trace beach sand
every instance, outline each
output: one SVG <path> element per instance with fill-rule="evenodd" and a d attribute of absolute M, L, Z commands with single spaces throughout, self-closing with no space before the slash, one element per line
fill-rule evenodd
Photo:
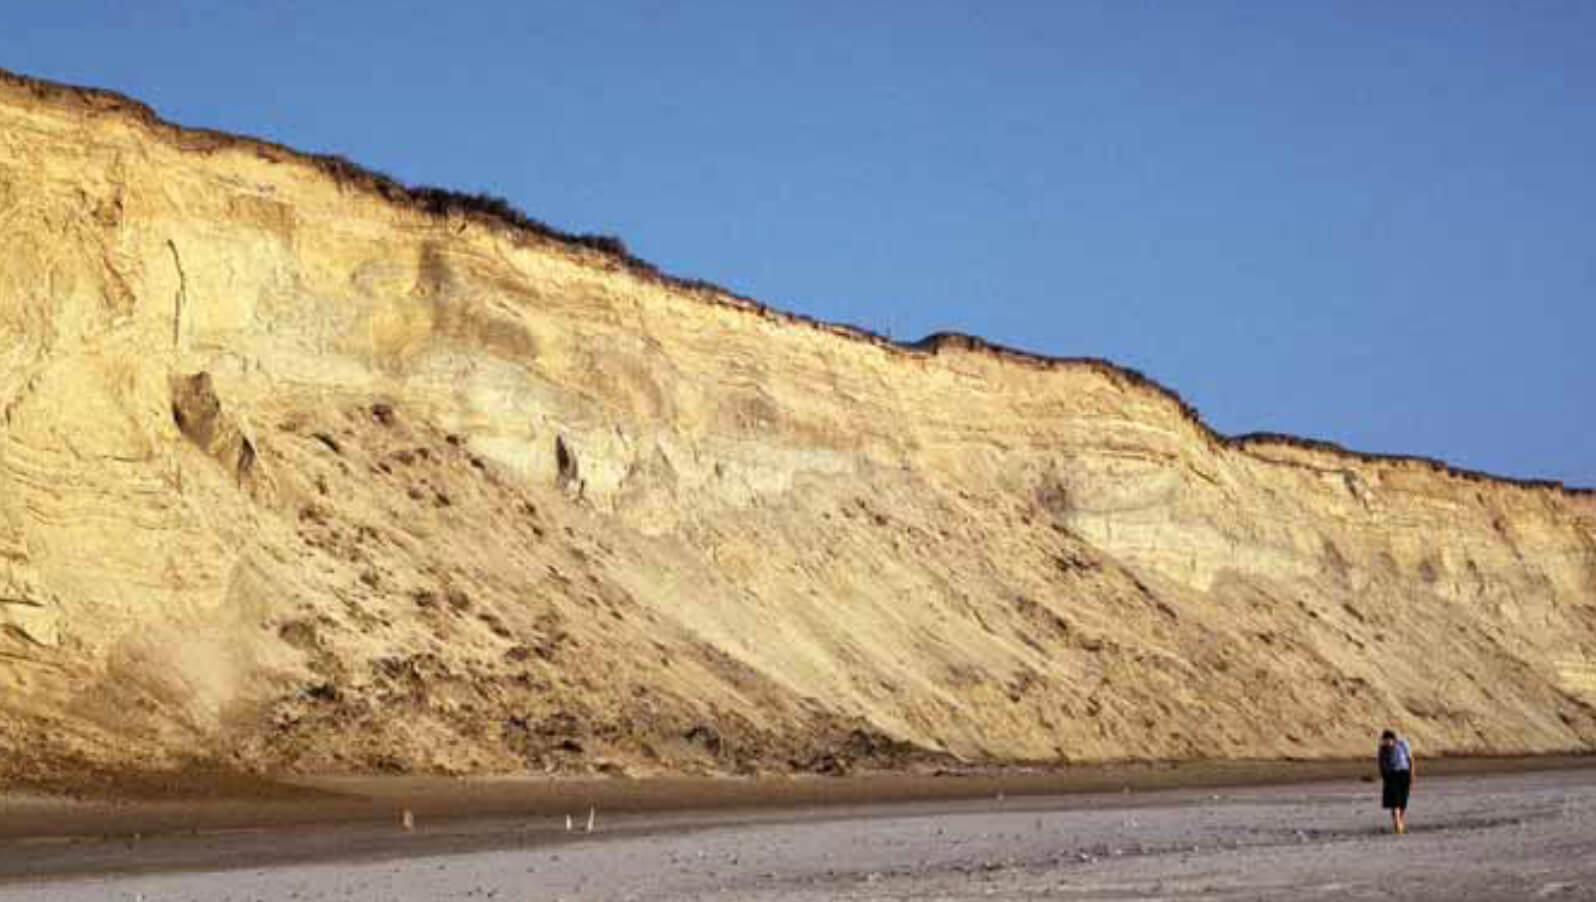
<path fill-rule="evenodd" d="M 1391 836 L 1373 785 L 1357 774 L 1321 773 L 1312 765 L 1259 765 L 1254 778 L 1284 772 L 1324 780 L 1245 786 L 1240 765 L 1082 770 L 1076 780 L 1123 780 L 1121 789 L 1041 794 L 1049 775 L 790 781 L 673 781 L 551 786 L 534 781 L 362 781 L 363 796 L 304 796 L 251 803 L 243 799 L 71 805 L 48 799 L 11 799 L 2 810 L 10 838 L 0 842 L 0 900 L 544 899 L 953 900 L 980 899 L 1596 899 L 1596 768 L 1445 775 L 1448 762 L 1433 762 L 1416 785 L 1409 836 Z M 152 833 L 46 831 L 92 811 L 121 813 L 107 828 L 142 822 Z M 586 800 L 595 803 L 595 833 L 585 833 Z M 254 809 L 255 826 L 222 825 Z M 413 811 L 415 830 L 405 831 L 396 812 Z M 1184 788 L 1156 788 L 1186 776 Z M 537 810 L 515 810 L 536 795 Z M 174 827 L 186 809 L 191 827 Z"/>

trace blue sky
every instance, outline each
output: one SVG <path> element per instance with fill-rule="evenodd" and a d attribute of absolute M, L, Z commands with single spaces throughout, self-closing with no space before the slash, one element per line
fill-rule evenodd
<path fill-rule="evenodd" d="M 0 68 L 130 93 L 174 121 L 260 135 L 311 151 L 337 153 L 410 182 L 499 194 L 560 229 L 619 234 L 639 257 L 787 309 L 907 338 L 957 329 L 1046 354 L 1100 356 L 1141 370 L 1183 394 L 1220 432 L 1288 431 L 1375 452 L 1418 454 L 1507 475 L 1596 485 L 1596 3 L 1417 2 L 747 3 L 69 2 L 8 8 L 0 32 Z"/>

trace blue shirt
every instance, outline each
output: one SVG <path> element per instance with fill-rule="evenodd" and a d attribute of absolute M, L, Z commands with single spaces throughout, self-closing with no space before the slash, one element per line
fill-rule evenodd
<path fill-rule="evenodd" d="M 1405 739 L 1399 738 L 1390 747 L 1386 746 L 1382 743 L 1378 751 L 1379 762 L 1382 773 L 1410 771 L 1411 767 L 1411 757 L 1409 745 Z"/>

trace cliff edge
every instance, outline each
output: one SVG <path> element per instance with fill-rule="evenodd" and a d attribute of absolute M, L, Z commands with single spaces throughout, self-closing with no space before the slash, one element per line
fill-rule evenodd
<path fill-rule="evenodd" d="M 710 286 L 664 276 L 604 237 L 563 235 L 490 200 L 419 188 L 263 141 L 169 125 L 133 100 L 0 73 L 0 751 L 0 783 L 68 785 L 81 773 L 197 765 L 264 772 L 826 771 L 932 762 L 1365 755 L 1377 727 L 1400 726 L 1426 754 L 1588 751 L 1596 746 L 1596 499 L 1589 493 L 1276 436 L 1220 437 L 1169 391 L 1103 361 L 1052 360 L 949 335 L 909 345 L 771 310 Z"/>

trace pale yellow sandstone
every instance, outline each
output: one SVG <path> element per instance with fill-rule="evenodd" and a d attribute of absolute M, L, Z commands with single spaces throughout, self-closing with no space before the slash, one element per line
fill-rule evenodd
<path fill-rule="evenodd" d="M 652 275 L 622 260 L 458 208 L 437 215 L 359 175 L 263 142 L 172 127 L 125 98 L 0 76 L 0 778 L 34 782 L 93 768 L 163 767 L 195 760 L 268 771 L 829 769 L 919 755 L 1000 761 L 1367 754 L 1374 730 L 1394 725 L 1426 753 L 1588 751 L 1596 741 L 1596 502 L 1589 493 L 1460 473 L 1427 461 L 1359 455 L 1284 439 L 1217 437 L 1169 393 L 1109 364 L 1044 360 L 951 336 L 908 348 Z"/>

